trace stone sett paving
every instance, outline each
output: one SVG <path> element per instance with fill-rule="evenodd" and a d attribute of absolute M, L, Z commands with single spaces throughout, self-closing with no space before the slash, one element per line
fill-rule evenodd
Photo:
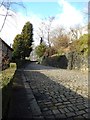
<path fill-rule="evenodd" d="M 25 72 L 24 72 L 27 77 L 28 84 L 29 84 L 32 90 L 38 104 L 43 115 L 45 119 L 49 119 L 50 118 L 52 119 L 67 118 L 68 120 L 73 119 L 73 120 L 76 119 L 76 120 L 81 118 L 86 119 L 88 118 L 88 78 L 86 73 L 79 73 L 76 71 L 72 71 L 59 69 L 55 69 L 51 67 L 48 67 L 40 65 L 34 63 L 26 67 Z"/>

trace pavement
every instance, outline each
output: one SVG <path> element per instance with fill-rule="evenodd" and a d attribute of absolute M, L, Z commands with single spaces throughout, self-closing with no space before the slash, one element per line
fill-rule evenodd
<path fill-rule="evenodd" d="M 8 111 L 8 119 L 33 119 L 38 119 L 45 120 L 52 119 L 50 120 L 63 119 L 72 120 L 85 119 L 89 118 L 88 113 L 89 106 L 88 105 L 88 96 L 87 81 L 88 81 L 86 73 L 81 73 L 76 71 L 72 71 L 54 68 L 55 67 L 49 67 L 41 65 L 39 65 L 35 63 L 30 63 L 32 64 L 28 64 L 24 69 L 18 69 L 16 73 L 16 79 L 14 79 L 12 89 L 12 93 L 9 110 Z M 82 80 L 81 82 L 78 80 Z M 79 84 L 79 88 L 78 86 Z M 78 87 L 78 91 L 77 89 Z"/>

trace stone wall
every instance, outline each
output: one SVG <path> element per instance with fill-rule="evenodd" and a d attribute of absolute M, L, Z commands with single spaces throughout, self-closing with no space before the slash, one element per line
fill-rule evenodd
<path fill-rule="evenodd" d="M 68 65 L 68 61 L 65 55 L 61 55 L 63 56 L 56 56 L 48 57 L 42 60 L 42 64 L 51 66 L 55 67 L 59 67 L 60 68 L 66 69 Z"/>
<path fill-rule="evenodd" d="M 42 64 L 51 66 L 56 67 L 63 69 L 78 69 L 79 71 L 79 69 L 83 70 L 87 70 L 88 68 L 88 57 L 87 57 L 83 55 L 79 55 L 78 53 L 74 52 L 69 52 L 71 53 L 67 53 L 63 55 L 55 56 L 44 58 L 43 57 Z"/>
<path fill-rule="evenodd" d="M 0 70 L 3 70 L 9 67 L 9 64 L 12 59 L 12 53 L 13 49 L 7 44 L 6 45 L 5 41 L 3 41 L 0 37 Z"/>
<path fill-rule="evenodd" d="M 82 55 L 76 52 L 69 52 L 71 53 L 67 53 L 66 56 L 68 60 L 68 69 L 76 69 L 87 70 L 88 66 L 88 57 L 83 55 L 82 53 Z"/>

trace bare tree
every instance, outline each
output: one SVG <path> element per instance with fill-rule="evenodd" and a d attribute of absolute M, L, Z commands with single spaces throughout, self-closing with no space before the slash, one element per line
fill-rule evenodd
<path fill-rule="evenodd" d="M 56 28 L 51 32 L 51 38 L 52 38 L 56 39 L 58 36 L 62 36 L 65 32 L 65 30 L 63 26 L 60 26 Z M 53 42 L 52 40 L 54 39 L 50 40 Z"/>
<path fill-rule="evenodd" d="M 45 38 L 45 22 L 46 21 L 42 20 L 39 27 L 38 26 L 38 30 L 37 33 L 40 38 L 42 38 L 43 41 Z"/>
<path fill-rule="evenodd" d="M 51 47 L 50 38 L 51 27 L 52 23 L 55 18 L 56 17 L 49 17 L 48 19 L 48 23 L 46 25 L 46 29 L 47 37 L 49 48 Z"/>
<path fill-rule="evenodd" d="M 67 34 L 67 33 L 63 27 L 59 27 L 55 29 L 52 33 L 52 39 L 51 39 L 54 47 L 58 53 L 63 52 L 64 49 L 68 47 L 68 44 L 69 38 Z"/>
<path fill-rule="evenodd" d="M 14 12 L 15 12 L 15 9 L 13 9 L 13 5 L 18 5 L 23 7 L 24 8 L 25 8 L 22 2 L 21 3 L 13 2 L 9 0 L 2 0 L 4 1 L 0 2 L 0 7 L 3 7 L 1 6 L 5 7 L 6 11 L 6 13 L 2 14 L 0 14 L 0 16 L 3 16 L 4 18 L 3 23 L 0 29 L 0 33 L 1 32 L 5 24 L 7 17 L 9 16 L 13 17 L 14 15 L 14 14 L 10 12 L 10 10 Z"/>
<path fill-rule="evenodd" d="M 42 19 L 42 21 L 38 29 L 38 35 L 41 39 L 41 36 L 43 40 L 47 40 L 45 41 L 47 42 L 49 47 L 51 47 L 50 37 L 51 27 L 52 23 L 55 18 L 56 17 L 47 17 L 49 18 Z"/>

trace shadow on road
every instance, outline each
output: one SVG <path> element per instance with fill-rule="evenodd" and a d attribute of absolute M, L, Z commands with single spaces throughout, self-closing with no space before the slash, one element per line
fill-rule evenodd
<path fill-rule="evenodd" d="M 50 118 L 52 120 L 58 118 L 67 118 L 70 120 L 70 118 L 84 118 L 82 119 L 88 118 L 88 99 L 80 95 L 61 84 L 56 82 L 55 80 L 48 77 L 44 74 L 40 73 L 41 72 L 36 70 L 49 70 L 53 69 L 56 70 L 52 67 L 50 67 L 34 64 L 36 63 L 30 63 L 32 64 L 27 64 L 25 68 L 23 68 L 26 81 L 30 87 L 34 95 L 38 105 L 40 108 L 42 115 L 45 119 L 46 120 Z M 29 103 L 31 102 L 29 98 L 28 100 L 28 96 L 30 95 L 29 91 L 27 94 L 27 92 L 29 89 L 26 91 L 22 78 L 22 69 L 18 70 L 17 70 L 15 74 L 12 87 L 12 91 L 10 105 L 8 115 L 8 120 L 11 119 L 16 119 L 14 120 L 21 119 L 28 119 L 35 118 L 35 116 L 32 116 L 32 112 L 31 107 Z M 37 119 L 39 119 L 38 116 Z M 28 108 L 29 106 L 29 110 Z M 34 106 L 35 108 L 35 105 Z"/>
<path fill-rule="evenodd" d="M 25 69 L 25 74 L 28 80 L 29 85 L 31 86 L 33 93 L 35 97 L 43 115 L 46 119 L 50 118 L 54 119 L 53 118 L 84 118 L 82 119 L 88 118 L 88 98 L 86 98 L 80 95 L 68 88 L 67 88 L 61 84 L 54 81 L 45 75 L 41 73 L 39 72 L 41 71 L 35 71 L 36 69 L 41 70 L 46 69 L 44 68 L 40 68 L 40 64 L 38 67 L 38 65 L 34 66 L 36 64 L 31 64 L 33 65 L 27 66 L 29 67 Z M 28 69 L 31 70 L 29 69 L 35 70 L 34 71 L 32 71 L 28 71 Z M 47 69 L 47 66 L 46 68 Z"/>
<path fill-rule="evenodd" d="M 28 109 L 28 104 L 29 102 L 27 97 L 27 93 L 25 87 L 23 83 L 22 76 L 22 71 L 19 71 L 17 70 L 14 76 L 11 87 L 10 86 L 11 93 L 10 97 L 9 102 L 8 110 L 6 111 L 7 113 L 3 115 L 3 119 L 12 120 L 18 120 L 23 119 L 23 120 L 27 118 L 32 118 L 32 114 L 30 109 Z M 4 101 L 4 98 L 3 99 Z"/>

